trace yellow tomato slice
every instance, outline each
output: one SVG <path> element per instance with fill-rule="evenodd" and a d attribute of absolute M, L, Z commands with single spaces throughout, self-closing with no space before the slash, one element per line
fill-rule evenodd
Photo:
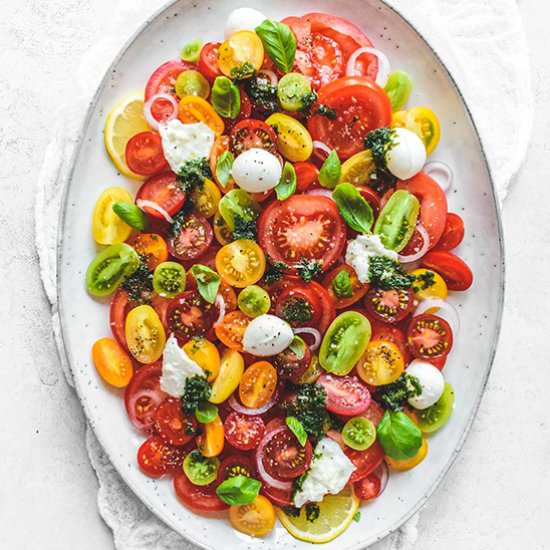
<path fill-rule="evenodd" d="M 427 455 L 428 451 L 428 444 L 425 438 L 424 440 L 423 438 L 422 445 L 416 455 L 408 459 L 400 460 L 396 460 L 386 456 L 385 460 L 390 467 L 396 470 L 400 471 L 404 471 L 412 469 L 423 461 Z"/>
<path fill-rule="evenodd" d="M 409 274 L 417 277 L 413 284 L 414 298 L 420 301 L 431 298 L 446 299 L 448 294 L 448 288 L 443 278 L 436 272 L 432 270 L 424 268 L 420 268 L 413 271 Z M 428 311 L 431 313 L 437 311 L 437 308 L 433 308 L 434 311 Z"/>
<path fill-rule="evenodd" d="M 440 139 L 441 131 L 439 120 L 435 113 L 427 107 L 418 106 L 411 109 L 407 112 L 406 128 L 416 133 L 422 140 L 426 148 L 427 154 L 431 154 L 438 144 Z"/>
<path fill-rule="evenodd" d="M 277 147 L 280 153 L 286 158 L 292 162 L 300 162 L 305 161 L 310 158 L 313 150 L 313 144 L 311 136 L 308 131 L 301 123 L 291 116 L 281 113 L 275 113 L 266 119 L 266 123 L 276 129 L 277 135 Z"/>
<path fill-rule="evenodd" d="M 116 341 L 110 338 L 102 338 L 95 342 L 92 348 L 92 356 L 95 367 L 102 379 L 110 385 L 120 388 L 127 386 L 133 375 L 133 368 L 131 359 L 128 355 Z"/>
<path fill-rule="evenodd" d="M 243 30 L 235 33 L 218 48 L 218 66 L 222 73 L 231 78 L 248 76 L 262 67 L 264 58 L 264 48 L 262 42 L 256 33 L 248 30 Z"/>
<path fill-rule="evenodd" d="M 358 374 L 362 380 L 371 385 L 379 386 L 389 384 L 397 380 L 403 372 L 405 365 L 403 356 L 399 349 L 394 343 L 384 340 L 371 340 L 369 343 L 365 352 L 356 365 Z"/>
<path fill-rule="evenodd" d="M 219 373 L 212 386 L 212 392 L 209 401 L 215 404 L 219 404 L 228 399 L 238 386 L 244 371 L 244 359 L 240 353 L 231 349 L 227 349 L 222 355 Z"/>
<path fill-rule="evenodd" d="M 245 371 L 241 379 L 239 386 L 239 396 L 242 404 L 250 408 L 259 408 L 266 404 L 274 394 L 277 384 L 277 371 L 268 361 L 259 361 L 249 366 Z"/>
<path fill-rule="evenodd" d="M 218 415 L 213 421 L 203 425 L 203 433 L 196 438 L 197 447 L 201 454 L 205 457 L 211 458 L 220 455 L 224 447 L 224 430 L 223 423 Z"/>
<path fill-rule="evenodd" d="M 369 183 L 371 173 L 376 169 L 370 149 L 355 154 L 342 163 L 340 181 L 352 183 L 354 185 L 363 185 Z"/>
<path fill-rule="evenodd" d="M 180 100 L 179 107 L 179 119 L 185 123 L 191 123 L 202 122 L 209 126 L 216 135 L 221 135 L 224 130 L 224 122 L 215 111 L 213 107 L 203 98 L 195 96 L 185 96 Z"/>
<path fill-rule="evenodd" d="M 215 183 L 209 179 L 205 179 L 202 187 L 196 186 L 192 194 L 193 205 L 196 211 L 206 218 L 211 218 L 216 213 L 221 197 L 221 192 Z"/>
<path fill-rule="evenodd" d="M 395 127 L 399 127 L 404 128 L 407 126 L 407 120 L 408 112 L 405 110 L 401 110 L 403 111 L 399 111 L 392 114 L 392 121 L 391 126 L 395 128 Z"/>
<path fill-rule="evenodd" d="M 266 263 L 264 252 L 258 244 L 251 240 L 241 239 L 224 246 L 218 251 L 215 261 L 216 269 L 222 278 L 229 284 L 238 288 L 242 288 L 254 284 L 261 279 L 265 271 Z"/>
<path fill-rule="evenodd" d="M 127 316 L 125 326 L 125 335 L 129 351 L 134 358 L 141 363 L 146 364 L 152 363 L 160 358 L 163 352 L 166 339 L 165 330 L 156 311 L 150 305 L 142 305 L 130 310 Z"/>
<path fill-rule="evenodd" d="M 208 382 L 212 382 L 218 375 L 221 361 L 219 352 L 216 346 L 211 342 L 203 338 L 194 338 L 185 344 L 183 348 L 189 358 L 193 360 L 206 372 L 208 372 Z"/>
<path fill-rule="evenodd" d="M 275 512 L 272 504 L 266 497 L 259 495 L 252 503 L 244 505 L 235 505 L 230 507 L 229 512 L 229 518 L 232 525 L 237 530 L 252 536 L 265 536 L 272 530 L 275 524 Z"/>
<path fill-rule="evenodd" d="M 92 222 L 92 232 L 94 240 L 99 244 L 106 245 L 121 243 L 125 241 L 131 233 L 132 228 L 128 225 L 113 211 L 112 206 L 117 202 L 134 203 L 132 195 L 124 188 L 114 186 L 106 189 L 101 193 L 96 202 L 93 213 Z"/>

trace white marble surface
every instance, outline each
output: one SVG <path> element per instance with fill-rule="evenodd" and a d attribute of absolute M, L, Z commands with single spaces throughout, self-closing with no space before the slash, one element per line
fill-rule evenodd
<path fill-rule="evenodd" d="M 2 261 L 0 265 L 1 295 L 0 382 L 2 388 L 0 434 L 3 455 L 0 461 L 0 548 L 55 550 L 113 549 L 112 537 L 96 510 L 96 481 L 87 458 L 83 440 L 84 420 L 77 400 L 67 386 L 59 370 L 49 325 L 49 310 L 41 289 L 33 240 L 33 202 L 36 179 L 55 114 L 55 107 L 61 100 L 80 58 L 106 23 L 104 15 L 114 0 L 2 0 L 0 7 L 0 165 L 0 208 Z M 507 256 L 507 305 L 500 344 L 489 386 L 471 434 L 457 462 L 422 514 L 417 550 L 447 548 L 477 550 L 526 548 L 530 550 L 548 548 L 550 525 L 547 520 L 550 492 L 547 459 L 550 453 L 550 431 L 547 419 L 546 387 L 550 387 L 550 341 L 544 321 L 550 311 L 547 268 L 550 264 L 539 260 L 542 249 L 547 251 L 550 233 L 545 206 L 550 199 L 550 64 L 547 57 L 550 43 L 545 20 L 550 11 L 546 0 L 520 0 L 532 54 L 537 110 L 534 140 L 526 163 L 504 208 L 504 219 Z"/>

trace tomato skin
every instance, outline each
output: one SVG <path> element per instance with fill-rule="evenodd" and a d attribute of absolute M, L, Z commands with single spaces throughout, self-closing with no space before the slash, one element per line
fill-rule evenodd
<path fill-rule="evenodd" d="M 458 214 L 452 213 L 448 213 L 443 233 L 435 247 L 436 250 L 450 251 L 457 247 L 463 240 L 465 231 L 463 219 Z"/>
<path fill-rule="evenodd" d="M 171 216 L 175 214 L 182 208 L 186 200 L 186 194 L 177 183 L 177 176 L 171 172 L 167 172 L 152 177 L 145 181 L 139 189 L 136 196 L 136 202 L 139 200 L 146 200 L 154 202 L 166 211 Z M 160 212 L 147 206 L 141 207 L 146 214 L 155 218 L 165 220 Z"/>
<path fill-rule="evenodd" d="M 154 132 L 148 131 L 136 134 L 129 140 L 126 146 L 125 155 L 126 162 L 131 171 L 142 176 L 152 176 L 161 172 L 168 168 L 168 164 L 164 156 L 161 139 L 160 135 Z"/>
<path fill-rule="evenodd" d="M 378 441 L 375 441 L 373 445 L 364 451 L 356 451 L 347 447 L 346 447 L 344 451 L 346 455 L 356 467 L 356 469 L 352 474 L 349 481 L 354 483 L 366 477 L 370 474 L 383 462 L 385 455 L 383 450 Z"/>
<path fill-rule="evenodd" d="M 243 352 L 243 341 L 244 333 L 251 319 L 239 310 L 235 310 L 226 314 L 221 322 L 217 324 L 214 328 L 216 336 L 223 344 L 229 348 L 239 352 Z"/>
<path fill-rule="evenodd" d="M 372 500 L 379 496 L 381 489 L 381 481 L 379 477 L 375 474 L 371 474 L 354 483 L 354 492 L 361 500 L 366 501 Z"/>
<path fill-rule="evenodd" d="M 168 245 L 171 255 L 178 259 L 185 261 L 195 260 L 207 251 L 213 240 L 213 231 L 211 226 L 205 217 L 194 214 L 189 214 L 182 223 L 177 233 L 168 241 Z"/>
<path fill-rule="evenodd" d="M 157 478 L 161 477 L 165 474 L 180 468 L 184 458 L 185 452 L 182 448 L 174 447 L 170 445 L 159 436 L 152 436 L 145 440 L 138 450 L 137 457 L 139 466 L 143 473 L 153 478 Z"/>
<path fill-rule="evenodd" d="M 235 125 L 232 129 L 230 135 L 230 147 L 233 153 L 237 156 L 243 152 L 251 148 L 262 148 L 273 154 L 277 154 L 277 135 L 271 126 L 260 120 L 248 118 L 246 118 Z"/>
<path fill-rule="evenodd" d="M 377 427 L 383 417 L 385 412 L 383 408 L 375 401 L 371 400 L 369 407 L 366 412 L 362 415 L 368 419 Z"/>
<path fill-rule="evenodd" d="M 221 45 L 219 42 L 208 42 L 202 47 L 198 63 L 200 72 L 210 81 L 212 82 L 216 77 L 222 75 L 217 62 L 218 50 Z"/>
<path fill-rule="evenodd" d="M 126 387 L 130 381 L 133 375 L 133 368 L 131 359 L 123 348 L 114 340 L 110 338 L 101 338 L 95 342 L 92 348 L 92 355 L 95 366 L 98 373 L 104 381 L 111 385 L 119 388 Z"/>
<path fill-rule="evenodd" d="M 425 255 L 421 260 L 422 266 L 435 271 L 441 275 L 445 281 L 449 289 L 455 291 L 464 291 L 471 287 L 473 283 L 473 274 L 469 266 L 462 259 L 450 252 L 441 250 L 434 250 Z"/>
<path fill-rule="evenodd" d="M 304 193 L 317 181 L 319 174 L 319 170 L 313 163 L 305 161 L 307 162 L 298 162 L 294 163 L 294 168 L 296 173 L 297 181 L 297 187 L 296 192 L 297 194 Z"/>
<path fill-rule="evenodd" d="M 203 513 L 219 512 L 227 509 L 230 507 L 218 498 L 214 490 L 208 486 L 198 486 L 193 484 L 187 477 L 183 470 L 178 470 L 174 478 L 174 490 L 179 500 L 187 507 L 196 512 Z"/>
<path fill-rule="evenodd" d="M 203 432 L 196 439 L 197 448 L 203 456 L 211 458 L 218 456 L 222 453 L 224 446 L 225 439 L 224 438 L 224 426 L 219 415 L 213 421 L 203 426 Z"/>
<path fill-rule="evenodd" d="M 183 345 L 192 338 L 198 336 L 204 336 L 213 325 L 218 315 L 218 309 L 204 300 L 196 290 L 186 290 L 171 301 L 167 311 L 167 323 L 169 328 L 168 332 L 172 332 L 177 339 L 179 344 Z"/>
<path fill-rule="evenodd" d="M 324 387 L 327 394 L 327 400 L 326 407 L 328 411 L 341 416 L 358 416 L 365 412 L 369 407 L 371 400 L 370 392 L 364 384 L 355 376 L 340 376 L 329 374 L 322 374 L 316 382 Z"/>
<path fill-rule="evenodd" d="M 192 441 L 197 424 L 194 415 L 184 415 L 181 409 L 181 404 L 179 400 L 172 398 L 168 398 L 160 404 L 156 410 L 154 417 L 155 425 L 158 429 L 160 436 L 171 445 L 184 445 Z M 191 433 L 186 433 L 188 428 Z"/>
<path fill-rule="evenodd" d="M 265 426 L 263 420 L 258 416 L 248 416 L 233 411 L 224 421 L 224 427 L 225 437 L 228 443 L 236 449 L 243 451 L 251 450 L 257 447 L 261 440 L 265 432 Z"/>
<path fill-rule="evenodd" d="M 145 87 L 145 102 L 151 97 L 159 93 L 167 93 L 173 95 L 175 98 L 175 83 L 180 73 L 188 69 L 194 68 L 194 65 L 185 62 L 181 60 L 170 60 L 159 66 L 152 74 L 149 78 Z"/>

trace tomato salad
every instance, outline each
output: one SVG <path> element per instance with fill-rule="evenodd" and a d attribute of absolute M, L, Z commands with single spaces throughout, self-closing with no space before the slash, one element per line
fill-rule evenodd
<path fill-rule="evenodd" d="M 445 190 L 449 182 L 429 176 L 434 169 L 451 176 L 449 167 L 426 159 L 441 138 L 438 118 L 427 106 L 406 107 L 413 82 L 404 71 L 390 71 L 387 58 L 354 23 L 320 12 L 276 21 L 246 7 L 229 14 L 223 42 L 188 42 L 178 58 L 161 63 L 145 84 L 144 97 L 130 96 L 114 107 L 105 124 L 105 145 L 119 172 L 138 181 L 135 194 L 120 186 L 102 191 L 93 211 L 93 239 L 103 247 L 85 274 L 88 292 L 95 297 L 110 297 L 109 325 L 113 336 L 99 339 L 92 347 L 93 363 L 106 384 L 123 389 L 127 418 L 144 437 L 136 459 L 145 476 L 171 478 L 180 503 L 200 513 L 225 512 L 235 529 L 253 536 L 267 536 L 278 518 L 293 536 L 311 542 L 328 542 L 359 518 L 358 504 L 378 498 L 392 470 L 410 470 L 428 454 L 428 436 L 448 422 L 455 395 L 443 372 L 458 329 L 458 316 L 447 300 L 448 291 L 466 291 L 474 280 L 469 266 L 453 252 L 465 236 L 461 216 L 448 212 Z"/>

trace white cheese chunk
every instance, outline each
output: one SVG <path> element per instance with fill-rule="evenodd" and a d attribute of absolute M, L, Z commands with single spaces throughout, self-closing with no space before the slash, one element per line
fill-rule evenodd
<path fill-rule="evenodd" d="M 243 347 L 246 352 L 258 356 L 270 356 L 278 354 L 287 348 L 293 340 L 293 331 L 290 325 L 275 315 L 267 314 L 263 314 L 253 319 L 249 324 L 245 331 L 243 338 Z"/>
<path fill-rule="evenodd" d="M 160 380 L 160 386 L 163 391 L 174 397 L 181 397 L 184 393 L 186 379 L 195 375 L 204 375 L 204 372 L 196 362 L 189 358 L 185 352 L 179 345 L 175 337 L 171 335 L 166 342 L 163 354 L 162 372 Z"/>
<path fill-rule="evenodd" d="M 381 241 L 380 235 L 358 235 L 355 239 L 348 241 L 345 257 L 345 262 L 352 267 L 355 271 L 359 280 L 363 283 L 370 283 L 369 274 L 369 266 L 370 258 L 377 256 L 384 256 L 396 261 L 398 257 L 396 252 L 385 248 Z"/>
<path fill-rule="evenodd" d="M 408 401 L 410 405 L 417 409 L 424 410 L 437 402 L 443 393 L 445 386 L 445 381 L 441 372 L 433 365 L 425 361 L 419 360 L 413 360 L 405 371 L 409 374 L 415 376 L 418 380 L 422 388 L 422 392 L 418 396 L 410 397 Z"/>

